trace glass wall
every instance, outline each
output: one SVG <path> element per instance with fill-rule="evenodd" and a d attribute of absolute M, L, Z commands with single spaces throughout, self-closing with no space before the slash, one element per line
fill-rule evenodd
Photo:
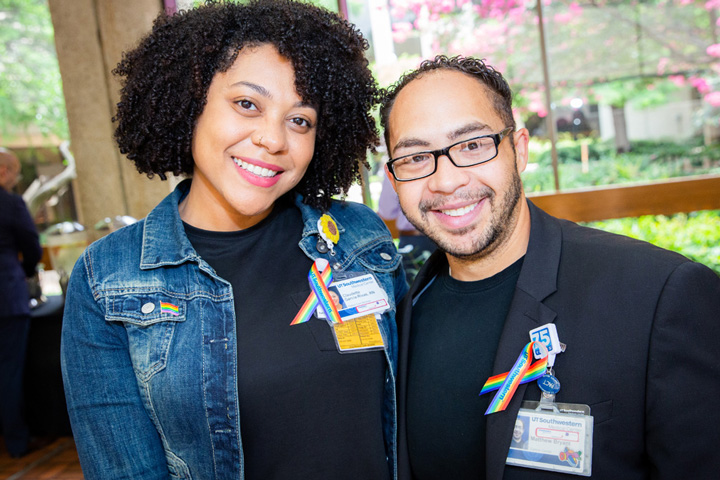
<path fill-rule="evenodd" d="M 516 120 L 531 131 L 531 163 L 523 178 L 527 192 L 548 192 L 601 185 L 658 180 L 680 176 L 720 173 L 720 79 L 718 75 L 720 48 L 717 37 L 719 1 L 668 0 L 646 1 L 625 1 L 407 0 L 350 0 L 350 20 L 359 25 L 372 41 L 371 56 L 380 84 L 389 85 L 404 71 L 437 54 L 477 56 L 483 58 L 506 76 L 515 94 Z M 543 65 L 547 65 L 548 78 L 544 77 Z"/>

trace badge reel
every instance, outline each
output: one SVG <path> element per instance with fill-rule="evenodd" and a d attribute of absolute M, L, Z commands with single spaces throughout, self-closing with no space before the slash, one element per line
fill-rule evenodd
<path fill-rule="evenodd" d="M 591 475 L 592 455 L 593 421 L 589 406 L 583 404 L 555 403 L 555 397 L 562 387 L 553 370 L 556 355 L 565 351 L 566 346 L 559 341 L 555 324 L 547 324 L 530 331 L 530 339 L 534 341 L 533 354 L 536 359 L 542 358 L 547 355 L 546 373 L 536 380 L 541 392 L 540 401 L 524 401 L 519 411 L 513 431 L 513 435 L 506 463 L 510 465 L 587 476 Z"/>
<path fill-rule="evenodd" d="M 544 357 L 544 353 L 538 344 L 544 345 L 547 350 L 547 369 L 544 375 L 537 380 L 537 384 L 541 391 L 541 396 L 540 403 L 545 404 L 554 404 L 555 396 L 559 391 L 561 386 L 559 380 L 555 377 L 553 369 L 556 355 L 565 351 L 566 345 L 559 341 L 555 324 L 547 324 L 530 331 L 530 337 L 532 341 L 538 342 L 533 351 L 534 357 L 537 359 Z"/>

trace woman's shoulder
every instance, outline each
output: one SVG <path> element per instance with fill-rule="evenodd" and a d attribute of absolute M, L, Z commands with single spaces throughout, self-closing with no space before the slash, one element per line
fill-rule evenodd
<path fill-rule="evenodd" d="M 384 231 L 386 228 L 384 223 L 380 217 L 370 208 L 364 204 L 352 201 L 346 201 L 333 200 L 329 209 L 329 213 L 341 223 L 348 222 L 359 222 L 363 224 L 363 228 L 377 228 Z"/>
<path fill-rule="evenodd" d="M 138 257 L 138 263 L 142 243 L 144 219 L 140 221 L 123 227 L 92 242 L 83 252 L 83 256 L 87 261 L 92 263 L 96 268 L 100 268 L 104 265 L 112 269 L 113 265 L 117 265 L 119 257 L 126 261 L 130 259 L 127 257 Z"/>

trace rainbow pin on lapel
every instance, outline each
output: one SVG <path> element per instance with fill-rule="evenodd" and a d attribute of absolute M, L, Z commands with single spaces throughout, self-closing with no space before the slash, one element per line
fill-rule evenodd
<path fill-rule="evenodd" d="M 178 306 L 170 303 L 164 302 L 160 302 L 161 309 L 161 313 L 168 313 L 175 316 L 179 316 L 180 315 Z"/>

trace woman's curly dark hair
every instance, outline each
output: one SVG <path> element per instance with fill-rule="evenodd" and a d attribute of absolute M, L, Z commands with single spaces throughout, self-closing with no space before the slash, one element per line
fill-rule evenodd
<path fill-rule="evenodd" d="M 245 4 L 215 2 L 170 16 L 162 14 L 156 19 L 152 30 L 134 50 L 127 52 L 113 72 L 122 80 L 121 101 L 117 104 L 115 137 L 121 152 L 136 164 L 138 170 L 152 177 L 155 173 L 165 180 L 167 171 L 176 175 L 192 173 L 194 164 L 191 151 L 193 132 L 197 121 L 205 106 L 208 89 L 215 75 L 229 70 L 243 47 L 264 44 L 273 44 L 280 54 L 290 60 L 294 68 L 296 89 L 303 101 L 317 108 L 318 116 L 314 155 L 306 174 L 294 190 L 303 194 L 306 203 L 321 209 L 328 208 L 331 196 L 344 193 L 359 176 L 359 166 L 366 163 L 367 150 L 378 144 L 378 131 L 370 110 L 379 102 L 379 91 L 364 54 L 369 44 L 355 27 L 334 13 L 312 5 L 292 0 L 255 0 Z"/>

